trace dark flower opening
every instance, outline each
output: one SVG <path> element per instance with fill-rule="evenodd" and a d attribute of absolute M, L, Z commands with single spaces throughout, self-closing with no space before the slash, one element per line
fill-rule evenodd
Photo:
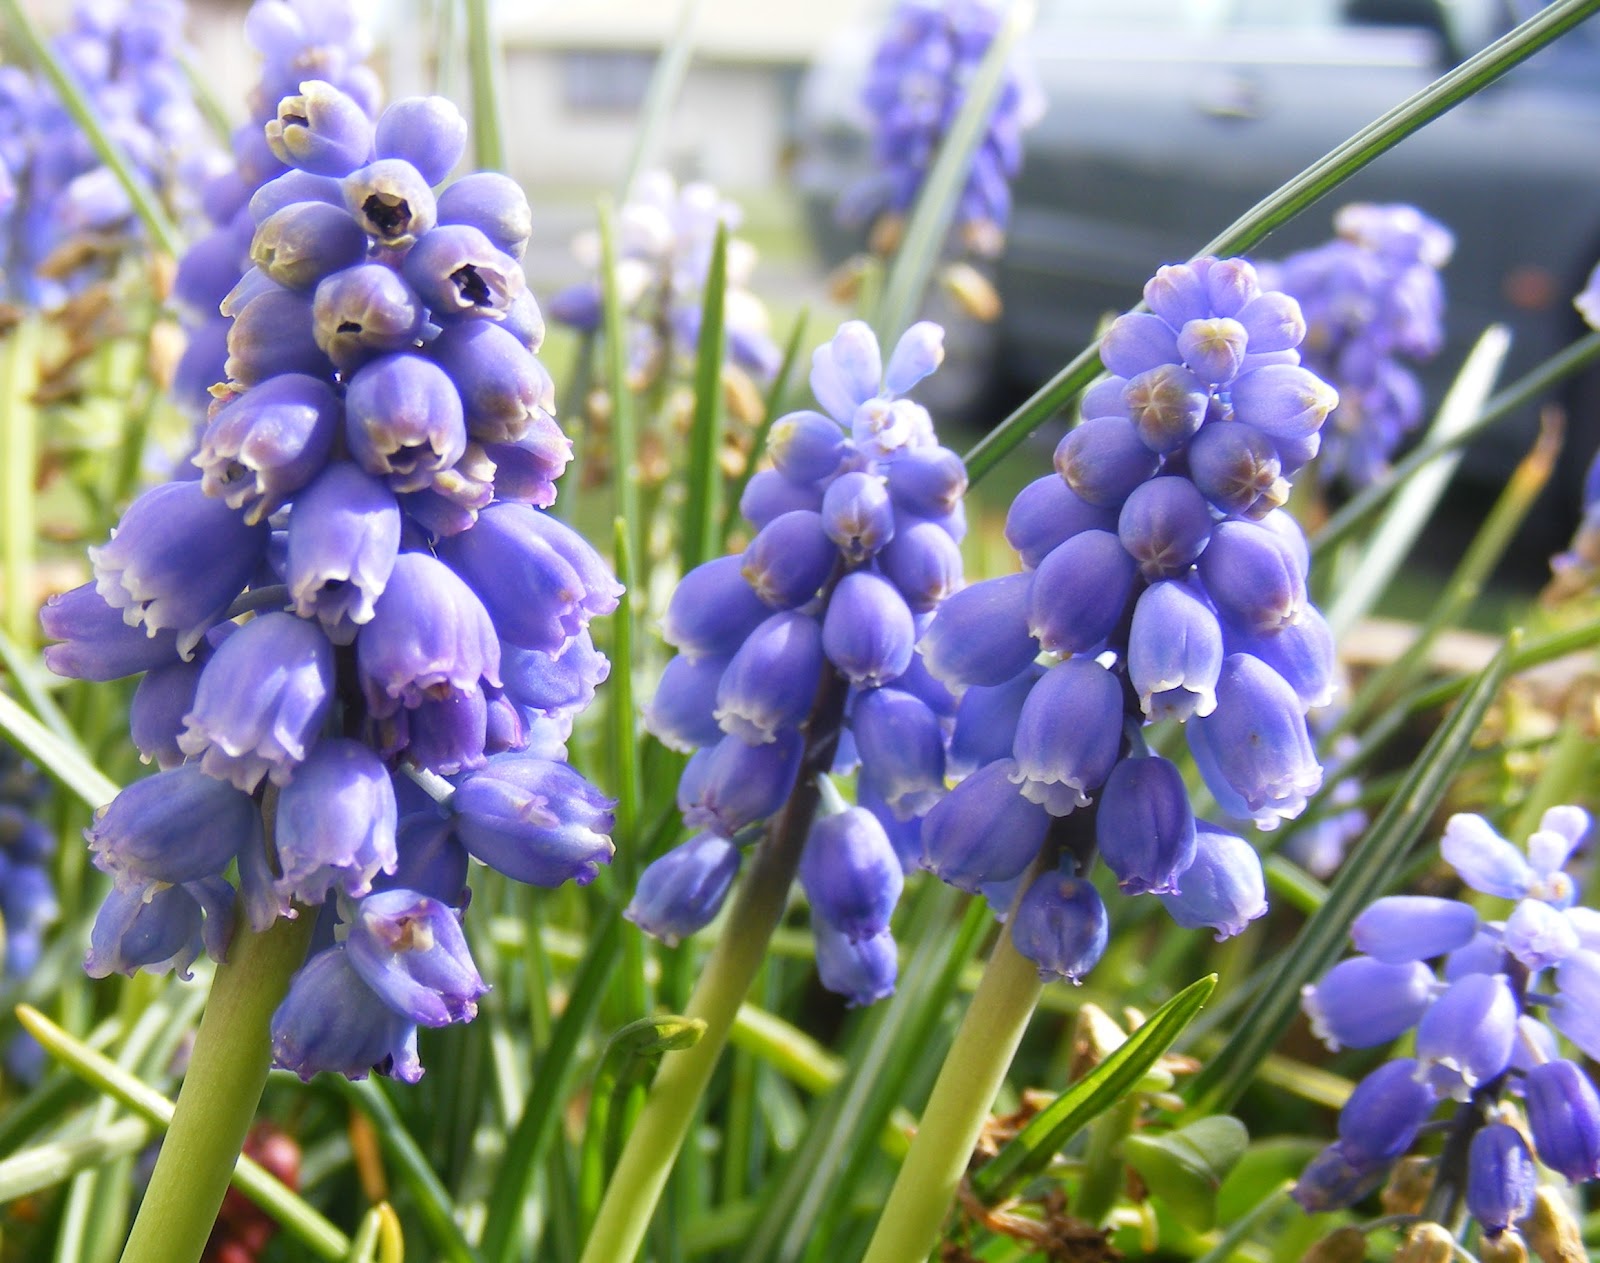
<path fill-rule="evenodd" d="M 379 230 L 381 236 L 388 237 L 393 236 L 411 220 L 411 211 L 406 198 L 390 199 L 379 193 L 373 193 L 363 202 L 362 211 L 365 218 Z"/>
<path fill-rule="evenodd" d="M 465 299 L 476 306 L 486 306 L 491 300 L 491 292 L 488 284 L 474 266 L 466 265 L 452 273 L 451 279 Z"/>

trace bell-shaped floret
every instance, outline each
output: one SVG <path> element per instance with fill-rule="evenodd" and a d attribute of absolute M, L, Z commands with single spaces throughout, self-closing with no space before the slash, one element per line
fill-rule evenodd
<path fill-rule="evenodd" d="M 267 776 L 275 785 L 287 785 L 316 740 L 334 698 L 334 656 L 332 647 L 318 625 L 285 612 L 260 614 L 224 640 L 201 673 L 193 708 L 184 718 L 186 729 L 177 741 L 182 751 L 198 758 L 205 771 L 249 793 Z"/>

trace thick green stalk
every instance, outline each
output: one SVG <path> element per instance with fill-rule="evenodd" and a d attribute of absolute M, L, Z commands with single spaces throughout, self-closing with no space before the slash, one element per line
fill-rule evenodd
<path fill-rule="evenodd" d="M 648 1098 L 613 1171 L 580 1263 L 628 1263 L 636 1256 L 738 1012 L 764 959 L 771 935 L 781 919 L 819 798 L 817 779 L 833 762 L 846 693 L 845 681 L 830 671 L 819 692 L 809 729 L 808 746 L 796 787 L 756 855 L 741 885 L 722 932 L 691 995 L 683 1016 L 705 1022 L 704 1036 L 690 1049 L 665 1055 Z"/>
<path fill-rule="evenodd" d="M 1371 123 L 1254 206 L 1217 237 L 1197 251 L 1197 256 L 1239 254 L 1260 242 L 1270 232 L 1309 207 L 1376 158 L 1600 10 L 1600 0 L 1557 0 L 1489 46 Z M 1091 344 L 983 438 L 963 457 L 971 480 L 975 484 L 1042 423 L 1066 406 L 1101 372 L 1097 342 Z"/>
<path fill-rule="evenodd" d="M 122 1257 L 123 1263 L 196 1263 L 205 1246 L 264 1087 L 270 1063 L 269 1022 L 307 950 L 315 917 L 303 914 L 295 920 L 281 920 L 261 935 L 241 927 L 229 949 L 229 963 L 218 967 L 168 1133 Z"/>
<path fill-rule="evenodd" d="M 896 1180 L 862 1263 L 923 1263 L 938 1245 L 943 1221 L 972 1154 L 977 1139 L 1043 989 L 1036 966 L 1016 952 L 1007 929 L 999 937 L 981 981 L 941 1069 L 910 1150 Z"/>

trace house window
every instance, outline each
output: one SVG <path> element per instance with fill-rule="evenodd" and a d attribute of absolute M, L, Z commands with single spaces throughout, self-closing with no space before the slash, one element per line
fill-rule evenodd
<path fill-rule="evenodd" d="M 571 110 L 602 111 L 634 111 L 642 107 L 657 55 L 651 51 L 615 50 L 575 50 L 563 53 L 561 62 L 564 105 Z"/>

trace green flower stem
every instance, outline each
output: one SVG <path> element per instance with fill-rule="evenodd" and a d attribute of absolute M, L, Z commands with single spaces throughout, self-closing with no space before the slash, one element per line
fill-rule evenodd
<path fill-rule="evenodd" d="M 1036 966 L 1016 952 L 1008 929 L 1001 932 L 979 985 L 939 1074 L 908 1155 L 901 1168 L 862 1263 L 922 1263 L 937 1248 L 944 1219 L 974 1149 L 980 1131 L 1043 989 Z"/>
<path fill-rule="evenodd" d="M 594 1228 L 579 1263 L 628 1263 L 636 1256 L 735 1019 L 763 961 L 773 932 L 780 921 L 819 799 L 817 777 L 832 765 L 847 691 L 844 679 L 831 670 L 820 688 L 808 728 L 808 746 L 795 788 L 767 838 L 759 847 L 736 896 L 722 932 L 691 995 L 683 1017 L 705 1022 L 704 1035 L 691 1049 L 665 1055 L 645 1105 L 627 1139 L 598 1210 Z"/>
<path fill-rule="evenodd" d="M 241 926 L 230 946 L 228 964 L 219 965 L 168 1132 L 122 1257 L 123 1263 L 196 1263 L 205 1246 L 264 1086 L 270 1062 L 269 1023 L 307 949 L 315 917 L 303 914 L 295 920 L 281 920 L 261 935 Z"/>
<path fill-rule="evenodd" d="M 1557 0 L 1498 40 L 1371 123 L 1254 206 L 1196 254 L 1226 256 L 1248 250 L 1275 229 L 1321 199 L 1368 163 L 1600 10 L 1600 0 Z M 1082 351 L 1041 388 L 985 436 L 963 457 L 972 483 L 976 483 L 1041 424 L 1070 403 L 1101 371 L 1097 341 Z"/>

